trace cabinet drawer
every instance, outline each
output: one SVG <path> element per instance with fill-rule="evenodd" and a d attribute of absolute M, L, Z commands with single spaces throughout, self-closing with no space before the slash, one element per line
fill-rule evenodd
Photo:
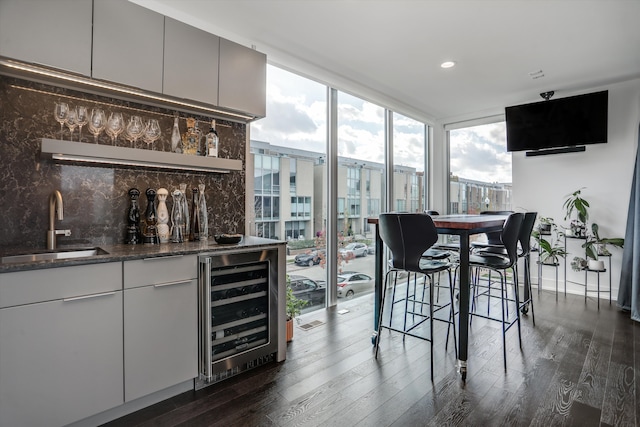
<path fill-rule="evenodd" d="M 122 290 L 122 265 L 119 261 L 114 263 L 95 264 L 6 273 L 0 274 L 0 308 L 33 303 L 49 301 L 92 294 Z"/>
<path fill-rule="evenodd" d="M 148 258 L 124 262 L 124 287 L 125 289 L 143 286 L 167 283 L 175 281 L 192 279 L 197 278 L 197 255 L 178 255 L 173 256 Z"/>

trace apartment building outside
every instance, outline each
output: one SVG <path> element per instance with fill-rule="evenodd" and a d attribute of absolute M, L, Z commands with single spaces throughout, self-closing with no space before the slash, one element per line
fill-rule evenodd
<path fill-rule="evenodd" d="M 312 239 L 327 228 L 327 180 L 326 156 L 322 153 L 276 146 L 267 142 L 252 140 L 250 151 L 254 166 L 254 203 L 253 222 L 255 235 L 279 240 Z M 385 197 L 384 174 L 384 164 L 361 160 L 338 157 L 338 230 L 345 235 L 363 235 L 371 237 L 371 228 L 365 219 L 380 214 Z M 511 184 L 487 183 L 451 176 L 450 213 L 477 213 L 483 210 L 502 210 L 511 209 Z M 393 186 L 393 204 L 390 210 L 413 212 L 420 212 L 426 209 L 424 197 L 424 173 L 411 167 L 397 166 L 394 171 Z"/>

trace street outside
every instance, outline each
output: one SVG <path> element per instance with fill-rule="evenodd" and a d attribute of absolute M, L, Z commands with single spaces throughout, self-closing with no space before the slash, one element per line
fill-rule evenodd
<path fill-rule="evenodd" d="M 287 273 L 290 274 L 304 276 L 316 281 L 320 280 L 333 283 L 335 286 L 335 278 L 331 280 L 327 280 L 327 270 L 319 265 L 311 266 L 313 267 L 295 265 L 294 260 L 295 256 L 287 256 Z M 366 256 L 352 259 L 347 262 L 342 262 L 341 271 L 350 271 L 363 273 L 373 278 L 375 277 L 374 271 L 375 257 L 372 253 Z M 373 292 L 373 281 L 371 288 L 364 292 L 360 292 L 355 295 L 356 298 Z M 318 306 L 304 308 L 302 313 L 316 310 L 323 307 Z M 340 304 L 341 298 L 337 300 Z"/>

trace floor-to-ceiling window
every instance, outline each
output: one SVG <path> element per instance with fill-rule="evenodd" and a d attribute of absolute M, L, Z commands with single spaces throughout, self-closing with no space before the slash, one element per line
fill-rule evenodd
<path fill-rule="evenodd" d="M 366 210 L 370 208 L 379 209 L 384 196 L 385 156 L 385 112 L 384 108 L 344 92 L 338 92 L 338 109 L 337 118 L 338 140 L 338 194 L 332 196 L 337 198 L 338 214 L 338 238 L 339 246 L 337 287 L 338 301 L 366 295 L 373 291 L 374 261 L 370 253 L 373 247 L 373 234 L 371 229 L 366 226 L 366 219 L 374 213 Z"/>
<path fill-rule="evenodd" d="M 448 130 L 449 150 L 450 163 L 449 168 L 450 175 L 449 186 L 449 213 L 477 213 L 487 210 L 512 210 L 512 196 L 511 154 L 506 151 L 506 133 L 504 121 L 496 122 Z"/>
<path fill-rule="evenodd" d="M 392 198 L 395 203 L 394 208 L 398 211 L 421 212 L 425 209 L 425 193 L 426 129 L 425 124 L 394 112 L 392 117 L 393 129 L 393 152 L 394 174 L 393 183 L 394 189 Z"/>
<path fill-rule="evenodd" d="M 325 244 L 321 237 L 324 224 L 322 206 L 324 182 L 321 176 L 326 168 L 326 86 L 270 65 L 267 68 L 267 114 L 265 118 L 251 123 L 250 131 L 254 176 L 254 217 L 250 219 L 250 231 L 255 235 L 287 241 L 287 271 L 294 294 L 300 298 L 309 301 L 302 313 L 325 307 L 326 271 L 323 267 Z"/>
<path fill-rule="evenodd" d="M 398 206 L 403 210 L 423 211 L 425 203 L 425 124 L 394 112 L 389 124 L 394 136 L 386 141 L 385 117 L 389 114 L 383 107 L 343 92 L 337 92 L 337 151 L 336 194 L 328 194 L 328 181 L 335 178 L 328 176 L 327 142 L 327 86 L 270 65 L 267 69 L 267 116 L 250 124 L 251 145 L 248 165 L 253 171 L 253 212 L 247 212 L 250 232 L 254 235 L 287 241 L 287 272 L 297 296 L 310 301 L 304 312 L 325 307 L 327 283 L 337 288 L 339 301 L 369 294 L 373 291 L 374 261 L 374 228 L 367 224 L 367 218 Z M 387 206 L 386 176 L 391 172 L 385 164 L 386 142 L 394 146 L 394 181 L 402 188 L 396 192 L 397 204 Z M 334 198 L 337 214 L 336 221 L 338 248 L 337 259 L 326 259 L 327 227 L 333 219 L 328 211 L 329 196 Z M 337 265 L 338 277 L 327 278 L 327 264 Z"/>

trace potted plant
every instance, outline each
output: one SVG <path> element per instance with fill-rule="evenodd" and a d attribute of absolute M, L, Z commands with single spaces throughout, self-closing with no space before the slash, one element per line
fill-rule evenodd
<path fill-rule="evenodd" d="M 290 286 L 290 278 L 288 274 L 286 276 L 287 285 L 286 288 L 286 315 L 287 319 L 286 328 L 286 336 L 287 342 L 291 341 L 293 337 L 293 322 L 295 317 L 300 314 L 301 310 L 307 303 L 307 301 L 297 298 L 293 293 L 293 291 Z"/>
<path fill-rule="evenodd" d="M 555 226 L 553 218 L 547 217 L 539 217 L 538 231 L 540 235 L 547 235 L 551 234 L 553 224 Z"/>
<path fill-rule="evenodd" d="M 585 250 L 586 259 L 579 257 L 575 257 L 571 264 L 574 271 L 579 271 L 587 268 L 591 270 L 600 271 L 604 271 L 604 262 L 598 259 L 598 256 L 608 256 L 610 253 L 605 245 L 609 244 L 623 249 L 624 242 L 624 238 L 604 238 L 599 235 L 599 227 L 597 223 L 593 223 L 591 226 L 591 232 L 585 241 L 582 246 Z"/>
<path fill-rule="evenodd" d="M 571 222 L 570 223 L 571 235 L 578 237 L 585 237 L 586 224 L 589 217 L 588 209 L 590 205 L 589 205 L 588 201 L 581 197 L 581 191 L 583 188 L 573 192 L 572 194 L 565 196 L 568 198 L 563 202 L 563 207 L 565 210 L 565 215 L 564 219 L 566 220 L 571 219 Z M 577 219 L 572 219 L 573 212 L 576 212 Z"/>
<path fill-rule="evenodd" d="M 553 218 L 541 217 L 539 221 L 540 223 L 538 229 L 531 233 L 538 244 L 539 250 L 539 259 L 541 263 L 548 265 L 558 265 L 559 261 L 559 258 L 564 258 L 567 253 L 556 238 L 556 243 L 553 244 L 541 236 L 546 235 L 551 235 L 552 231 L 558 234 L 556 225 L 553 221 Z"/>

